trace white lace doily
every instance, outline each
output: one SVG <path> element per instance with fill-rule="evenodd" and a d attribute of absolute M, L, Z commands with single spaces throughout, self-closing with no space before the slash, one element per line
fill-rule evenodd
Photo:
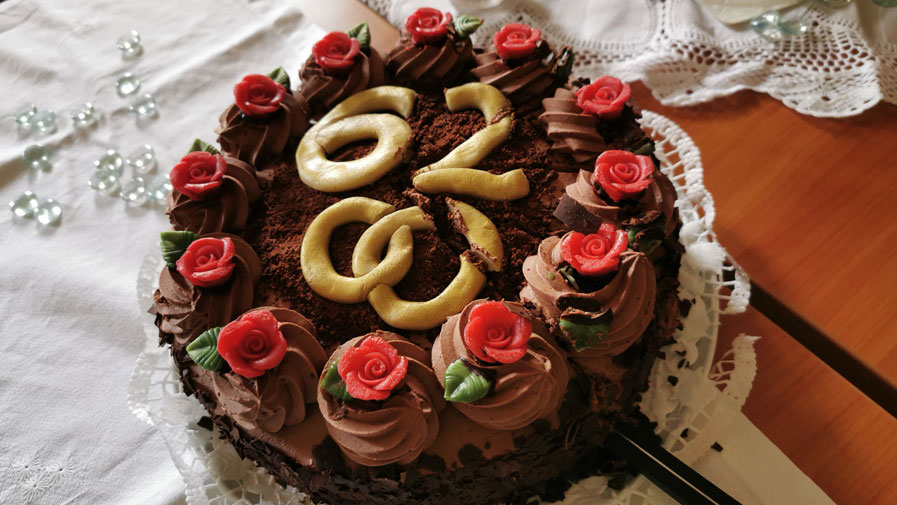
<path fill-rule="evenodd" d="M 479 45 L 487 45 L 492 35 L 507 22 L 523 22 L 540 28 L 545 38 L 555 44 L 572 46 L 575 53 L 574 75 L 589 77 L 611 74 L 627 81 L 642 80 L 663 104 L 674 106 L 694 105 L 745 89 L 766 93 L 800 113 L 820 117 L 842 117 L 856 115 L 882 101 L 897 104 L 897 8 L 881 8 L 867 0 L 858 1 L 843 9 L 832 10 L 814 1 L 787 12 L 783 19 L 802 18 L 815 25 L 812 34 L 804 38 L 777 42 L 768 41 L 742 24 L 733 28 L 719 22 L 695 0 L 567 0 L 562 3 L 545 0 L 518 2 L 507 0 L 513 7 L 485 14 L 486 22 L 474 36 Z M 431 5 L 454 11 L 448 0 L 364 0 L 396 26 L 402 27 L 405 17 L 418 6 Z"/>
<path fill-rule="evenodd" d="M 729 418 L 738 414 L 750 390 L 757 369 L 752 337 L 740 336 L 721 360 L 713 364 L 720 314 L 742 312 L 749 301 L 749 280 L 719 245 L 712 228 L 715 212 L 712 198 L 705 188 L 699 151 L 684 131 L 665 117 L 645 111 L 641 126 L 656 140 L 656 154 L 661 162 L 661 170 L 672 179 L 678 194 L 677 204 L 683 223 L 679 237 L 686 249 L 680 272 L 680 298 L 691 302 L 691 307 L 675 337 L 677 342 L 664 348 L 665 359 L 656 362 L 639 408 L 657 424 L 666 448 L 688 464 L 708 451 L 720 433 L 727 429 Z M 129 387 L 129 405 L 135 415 L 159 429 L 186 484 L 187 502 L 191 505 L 308 504 L 307 497 L 293 489 L 283 489 L 267 473 L 248 460 L 241 460 L 232 446 L 196 423 L 206 413 L 195 398 L 185 396 L 167 347 L 158 347 L 158 331 L 148 315 L 145 326 L 146 347 L 139 357 Z M 651 505 L 662 492 L 641 475 L 619 492 L 607 488 L 607 478 L 596 476 L 572 484 L 563 503 L 582 505 L 608 504 Z M 154 250 L 144 259 L 137 282 L 137 296 L 140 309 L 145 310 L 153 304 L 152 294 L 163 263 L 160 252 Z M 735 281 L 723 282 L 723 269 L 735 272 Z"/>

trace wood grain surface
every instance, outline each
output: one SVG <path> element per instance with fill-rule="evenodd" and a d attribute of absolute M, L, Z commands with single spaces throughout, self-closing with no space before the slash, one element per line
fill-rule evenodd
<path fill-rule="evenodd" d="M 855 118 L 823 119 L 800 115 L 768 96 L 746 91 L 693 108 L 662 107 L 641 83 L 633 85 L 633 98 L 644 107 L 673 119 L 692 137 L 702 154 L 706 185 L 715 199 L 717 216 L 714 227 L 722 244 L 759 284 L 889 377 L 897 380 L 897 140 L 897 106 L 881 104 Z M 719 350 L 740 332 L 764 337 L 757 344 L 759 374 L 744 410 L 747 416 L 838 504 L 897 504 L 897 422 L 752 308 L 745 314 L 723 318 Z"/>

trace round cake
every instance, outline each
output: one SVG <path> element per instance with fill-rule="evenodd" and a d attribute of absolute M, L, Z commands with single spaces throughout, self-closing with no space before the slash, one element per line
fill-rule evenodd
<path fill-rule="evenodd" d="M 469 38 L 483 21 L 423 7 L 410 15 L 398 45 L 385 55 L 372 48 L 367 25 L 325 35 L 303 66 L 296 90 L 284 69 L 244 76 L 219 121 L 217 147 L 199 140 L 172 170 L 167 212 L 173 229 L 161 233 L 163 268 L 153 308 L 162 343 L 169 346 L 186 391 L 209 411 L 202 425 L 215 426 L 239 453 L 318 502 L 349 504 L 465 504 L 524 503 L 535 495 L 559 500 L 572 480 L 604 473 L 619 487 L 631 471 L 601 448 L 605 438 L 619 423 L 648 423 L 635 407 L 654 362 L 678 325 L 679 220 L 674 187 L 660 171 L 626 84 L 611 76 L 571 80 L 572 50 L 552 47 L 536 27 L 510 23 L 497 32 L 487 47 L 475 47 Z"/>

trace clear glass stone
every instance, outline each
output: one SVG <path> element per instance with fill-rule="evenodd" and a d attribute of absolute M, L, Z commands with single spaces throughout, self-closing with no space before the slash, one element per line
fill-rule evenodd
<path fill-rule="evenodd" d="M 156 114 L 156 104 L 153 96 L 147 93 L 143 93 L 134 97 L 130 104 L 130 110 L 136 113 L 139 117 L 146 118 L 154 117 Z"/>
<path fill-rule="evenodd" d="M 142 53 L 143 49 L 140 43 L 141 40 L 139 32 L 132 30 L 118 38 L 117 45 L 124 58 L 133 58 L 138 56 Z"/>
<path fill-rule="evenodd" d="M 122 174 L 125 161 L 123 157 L 115 150 L 107 150 L 104 155 L 94 162 L 97 172 L 108 172 L 112 174 L 118 179 Z"/>
<path fill-rule="evenodd" d="M 32 130 L 45 134 L 52 133 L 56 128 L 56 113 L 52 110 L 38 110 L 35 115 L 31 119 L 31 126 Z"/>
<path fill-rule="evenodd" d="M 807 35 L 811 30 L 811 25 L 808 21 L 801 19 L 796 19 L 783 22 L 779 24 L 779 28 L 785 36 L 792 37 L 801 37 Z"/>
<path fill-rule="evenodd" d="M 750 20 L 750 28 L 765 38 L 772 41 L 778 41 L 783 39 L 784 35 L 779 26 L 781 22 L 781 17 L 778 11 L 768 11 Z"/>
<path fill-rule="evenodd" d="M 33 117 L 37 114 L 38 110 L 34 104 L 30 104 L 17 111 L 14 115 L 15 121 L 19 126 L 30 127 Z"/>
<path fill-rule="evenodd" d="M 39 204 L 38 199 L 34 193 L 30 191 L 26 191 L 14 200 L 9 202 L 10 209 L 13 214 L 19 217 L 32 217 L 37 209 Z"/>
<path fill-rule="evenodd" d="M 157 161 L 153 147 L 147 144 L 140 147 L 129 155 L 128 154 L 127 161 L 128 165 L 131 167 L 135 174 L 145 175 L 151 172 L 157 167 Z"/>
<path fill-rule="evenodd" d="M 49 171 L 52 166 L 50 159 L 51 157 L 51 152 L 49 148 L 39 144 L 35 144 L 26 148 L 22 156 L 23 160 L 28 167 L 34 170 L 43 171 Z"/>
<path fill-rule="evenodd" d="M 70 116 L 72 120 L 74 127 L 82 129 L 90 126 L 96 122 L 99 117 L 99 114 L 95 106 L 89 102 L 84 103 L 80 109 L 72 110 Z"/>
<path fill-rule="evenodd" d="M 113 194 L 120 188 L 120 178 L 110 171 L 106 170 L 96 170 L 87 183 L 95 190 L 109 194 Z"/>
<path fill-rule="evenodd" d="M 141 177 L 136 177 L 131 180 L 122 186 L 120 196 L 121 199 L 134 206 L 139 206 L 146 202 L 148 197 L 144 179 Z"/>
<path fill-rule="evenodd" d="M 36 210 L 35 215 L 39 223 L 43 225 L 50 225 L 58 223 L 62 215 L 62 208 L 56 201 L 51 198 L 47 198 L 41 200 Z"/>
<path fill-rule="evenodd" d="M 167 197 L 173 188 L 167 175 L 159 175 L 150 181 L 147 187 L 147 192 L 150 199 L 156 202 L 163 203 L 166 201 Z"/>
<path fill-rule="evenodd" d="M 117 79 L 115 86 L 118 95 L 123 98 L 132 95 L 138 91 L 141 85 L 140 79 L 135 75 L 129 72 L 126 72 Z"/>

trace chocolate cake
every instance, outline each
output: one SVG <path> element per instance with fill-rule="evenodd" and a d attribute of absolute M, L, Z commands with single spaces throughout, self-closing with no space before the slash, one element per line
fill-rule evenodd
<path fill-rule="evenodd" d="M 198 140 L 173 171 L 167 212 L 173 229 L 162 233 L 163 268 L 153 308 L 162 344 L 169 346 L 186 392 L 202 403 L 213 423 L 239 453 L 318 502 L 349 504 L 462 504 L 525 503 L 536 494 L 552 501 L 561 498 L 569 482 L 601 472 L 622 485 L 631 471 L 601 449 L 605 437 L 620 423 L 647 423 L 635 406 L 653 363 L 678 324 L 679 220 L 672 183 L 658 170 L 652 142 L 638 126 L 639 110 L 629 103 L 629 87 L 613 77 L 571 81 L 572 50 L 552 48 L 536 28 L 514 23 L 501 28 L 489 47 L 475 48 L 469 38 L 482 20 L 421 8 L 410 16 L 396 48 L 382 56 L 370 47 L 367 25 L 329 34 L 314 46 L 295 91 L 285 71 L 248 75 L 234 87 L 235 100 L 220 117 L 218 148 Z"/>

